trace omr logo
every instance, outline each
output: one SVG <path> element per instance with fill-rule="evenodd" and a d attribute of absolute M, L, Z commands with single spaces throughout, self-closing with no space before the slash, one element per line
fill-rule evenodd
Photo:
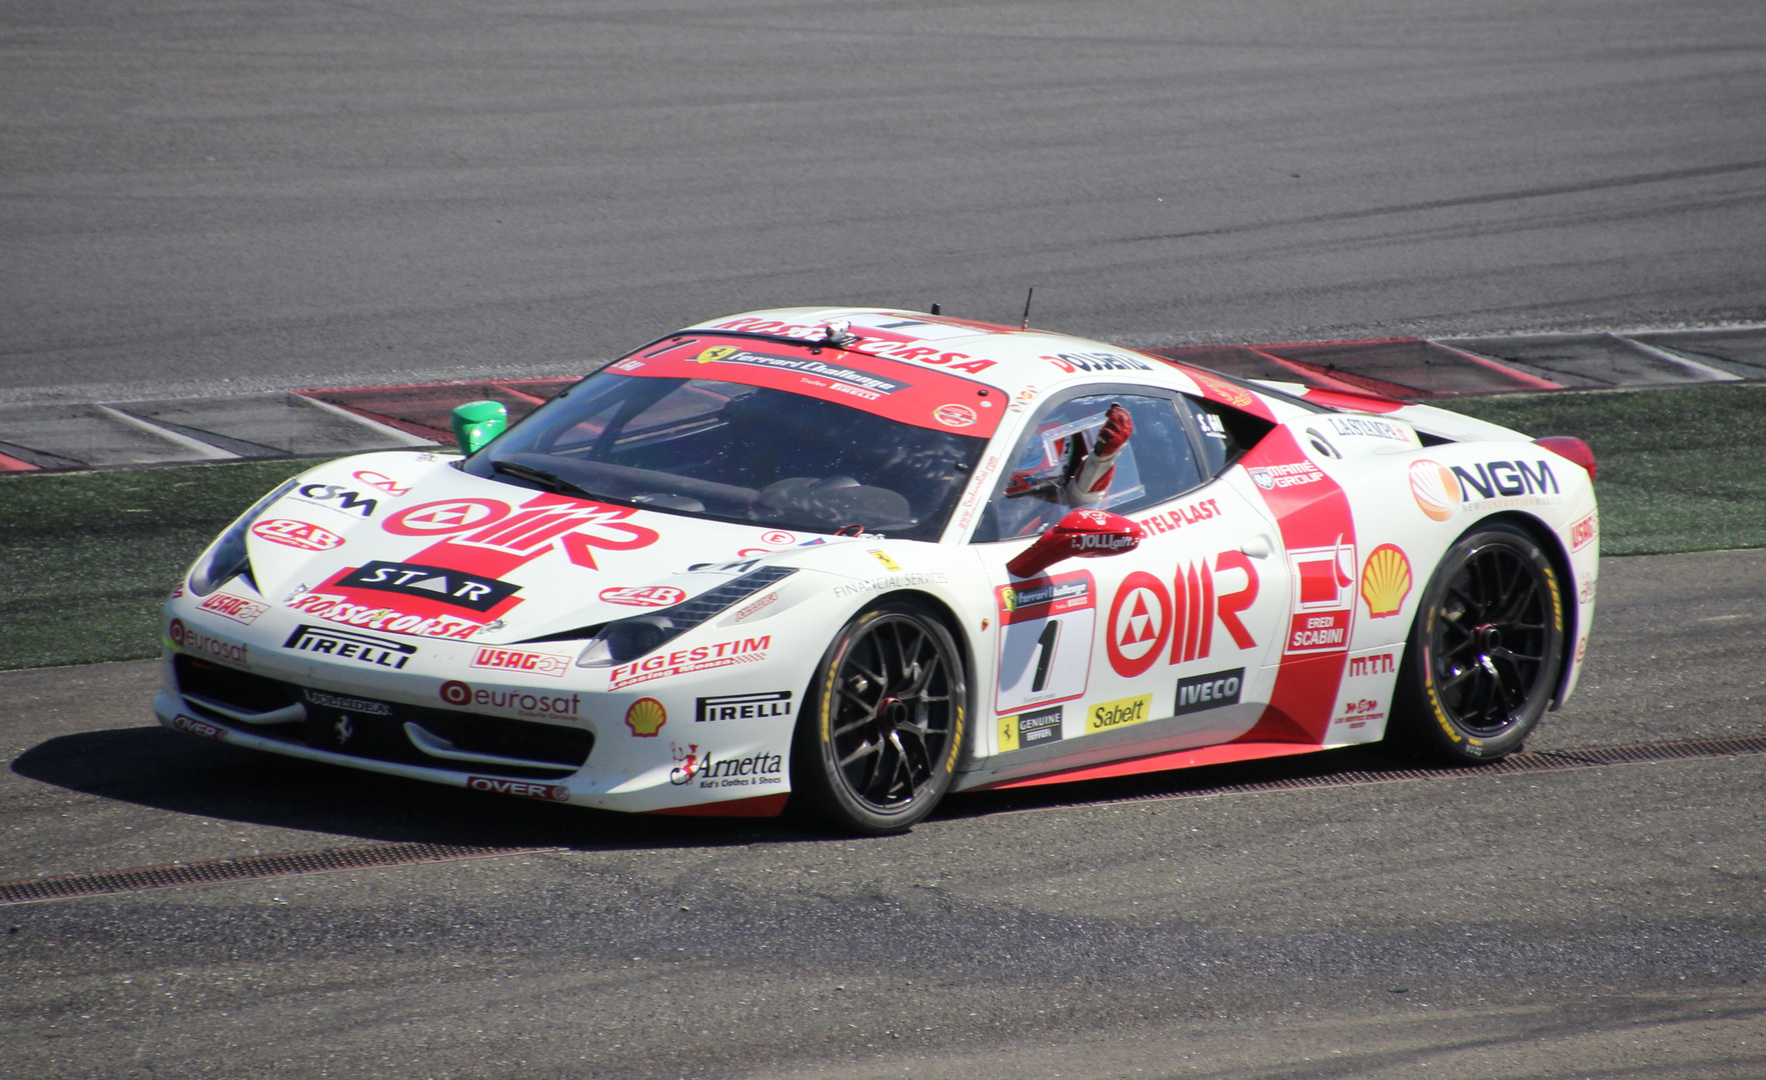
<path fill-rule="evenodd" d="M 1126 577 L 1113 600 L 1108 623 L 1107 652 L 1113 668 L 1124 677 L 1138 676 L 1152 666 L 1165 642 L 1170 630 L 1170 600 L 1159 580 L 1146 572 L 1136 571 Z"/>

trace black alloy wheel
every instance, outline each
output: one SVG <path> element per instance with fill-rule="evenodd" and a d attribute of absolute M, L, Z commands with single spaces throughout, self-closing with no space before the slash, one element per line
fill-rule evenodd
<path fill-rule="evenodd" d="M 1563 661 L 1565 633 L 1562 590 L 1548 558 L 1532 537 L 1518 528 L 1498 523 L 1467 534 L 1449 548 L 1423 596 L 1407 648 L 1398 686 L 1398 734 L 1416 750 L 1455 763 L 1494 761 L 1519 749 L 1554 696 Z"/>
<path fill-rule="evenodd" d="M 950 785 L 965 729 L 966 681 L 960 654 L 948 630 L 923 607 L 904 601 L 887 601 L 855 617 L 838 634 L 825 655 L 799 723 L 793 753 L 793 802 L 820 823 L 851 833 L 879 835 L 902 831 L 929 814 Z"/>

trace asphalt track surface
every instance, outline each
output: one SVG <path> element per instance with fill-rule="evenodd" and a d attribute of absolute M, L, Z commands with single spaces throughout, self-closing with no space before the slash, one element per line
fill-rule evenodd
<path fill-rule="evenodd" d="M 1766 810 L 1759 755 L 1211 796 L 1204 787 L 1282 774 L 1272 763 L 1191 773 L 1204 794 L 1147 801 L 1137 780 L 959 798 L 904 838 L 833 840 L 780 824 L 632 818 L 376 778 L 206 743 L 146 723 L 153 662 L 0 673 L 7 772 L 0 775 L 0 881 L 392 842 L 546 847 L 538 853 L 126 893 L 0 907 L 0 1014 L 8 1025 L 0 1072 L 37 1077 L 187 1076 L 930 1077 L 1757 1077 L 1766 1073 Z M 1607 559 L 1600 585 L 1602 611 L 1581 691 L 1530 740 L 1531 751 L 1766 734 L 1766 551 Z"/>
<path fill-rule="evenodd" d="M 1025 3 L 719 0 L 422 2 L 7 0 L 0 24 L 0 387 L 6 399 L 405 382 L 436 377 L 565 373 L 712 314 L 798 303 L 890 304 L 1012 322 L 1035 285 L 1034 324 L 1132 345 L 1623 327 L 1766 317 L 1766 11 L 1757 1 L 1395 0 Z"/>
<path fill-rule="evenodd" d="M 1766 10 L 1756 3 L 707 3 L 7 3 L 0 48 L 0 401 L 564 373 L 709 314 L 790 303 L 885 303 L 1011 321 L 1035 284 L 1035 324 L 1137 345 L 1647 326 L 1766 318 Z M 562 1077 L 1757 1077 L 1766 1074 L 1766 811 L 1758 756 L 1150 801 L 1132 781 L 1047 796 L 963 798 L 905 838 L 826 840 L 771 824 L 646 822 L 432 788 L 253 756 L 146 727 L 152 664 L 0 673 L 0 881 L 395 841 L 558 848 L 542 853 L 62 900 L 0 909 L 0 1074 L 68 1076 L 400 1075 Z M 1766 554 L 1748 552 L 1608 560 L 1584 688 L 1530 743 L 1533 750 L 1766 734 Z M 1280 774 L 1268 764 L 1219 775 L 1224 782 Z"/>

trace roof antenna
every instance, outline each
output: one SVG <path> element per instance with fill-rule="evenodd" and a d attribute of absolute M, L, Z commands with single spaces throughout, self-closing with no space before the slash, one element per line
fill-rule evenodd
<path fill-rule="evenodd" d="M 931 304 L 929 313 L 934 316 L 937 316 L 941 314 L 941 305 L 935 302 Z"/>
<path fill-rule="evenodd" d="M 1033 285 L 1028 291 L 1020 329 L 1027 329 L 1029 316 L 1031 308 L 1031 303 L 1034 293 Z"/>

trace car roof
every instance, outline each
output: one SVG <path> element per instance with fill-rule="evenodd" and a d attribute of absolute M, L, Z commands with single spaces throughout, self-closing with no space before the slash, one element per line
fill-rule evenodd
<path fill-rule="evenodd" d="M 836 307 L 797 307 L 751 311 L 708 320 L 685 329 L 692 331 L 725 331 L 805 341 L 825 341 L 831 324 L 860 339 L 846 346 L 850 351 L 931 366 L 949 374 L 982 382 L 1004 391 L 1010 397 L 1039 396 L 1068 384 L 1090 381 L 1149 381 L 1275 419 L 1285 418 L 1303 410 L 1292 398 L 1224 375 L 1132 349 L 1074 336 L 899 309 Z"/>

